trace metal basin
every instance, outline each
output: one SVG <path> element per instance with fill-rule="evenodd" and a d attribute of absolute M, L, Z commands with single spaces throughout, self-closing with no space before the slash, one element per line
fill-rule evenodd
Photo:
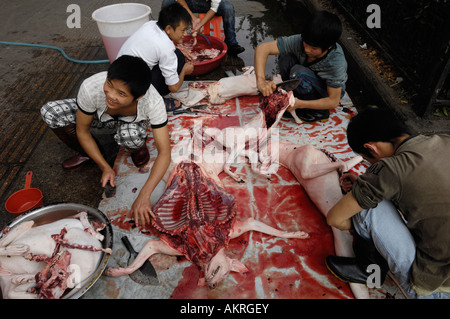
<path fill-rule="evenodd" d="M 100 233 L 105 236 L 101 246 L 104 248 L 112 248 L 113 242 L 113 234 L 110 222 L 106 215 L 102 212 L 96 209 L 84 205 L 71 203 L 62 203 L 58 204 L 48 205 L 31 211 L 18 217 L 11 222 L 7 227 L 12 227 L 23 222 L 32 220 L 35 222 L 35 226 L 46 224 L 72 216 L 77 213 L 83 211 L 87 212 L 90 220 L 97 220 L 105 224 L 106 226 Z M 72 289 L 67 289 L 61 299 L 76 299 L 82 296 L 97 280 L 100 277 L 107 265 L 110 255 L 103 252 L 96 269 L 93 273 L 76 287 Z M 3 235 L 0 231 L 0 237 Z"/>

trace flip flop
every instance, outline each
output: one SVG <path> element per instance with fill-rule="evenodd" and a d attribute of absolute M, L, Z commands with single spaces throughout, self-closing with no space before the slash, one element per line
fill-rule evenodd
<path fill-rule="evenodd" d="M 163 98 L 164 100 L 165 105 L 167 113 L 168 112 L 173 111 L 181 108 L 182 106 L 181 102 L 180 105 L 177 107 L 175 104 L 175 100 L 172 98 Z"/>

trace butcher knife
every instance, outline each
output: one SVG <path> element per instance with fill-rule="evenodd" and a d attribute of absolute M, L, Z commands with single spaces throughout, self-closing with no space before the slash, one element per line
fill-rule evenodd
<path fill-rule="evenodd" d="M 109 180 L 105 186 L 104 191 L 106 198 L 110 198 L 114 196 L 115 196 L 116 192 L 116 187 L 111 186 Z"/>
<path fill-rule="evenodd" d="M 276 88 L 280 87 L 284 90 L 287 91 L 291 91 L 295 89 L 300 83 L 301 79 L 290 79 L 276 84 Z M 261 93 L 258 89 L 258 94 L 262 94 Z"/>
<path fill-rule="evenodd" d="M 280 87 L 284 90 L 287 91 L 291 91 L 295 89 L 300 83 L 301 79 L 289 79 L 291 80 L 284 81 L 276 85 L 277 88 Z"/>
<path fill-rule="evenodd" d="M 145 286 L 148 285 L 159 285 L 159 281 L 155 270 L 151 263 L 147 259 L 141 267 L 137 270 L 129 275 L 131 279 L 137 283 Z M 121 239 L 127 249 L 131 253 L 128 262 L 129 266 L 135 259 L 138 254 L 134 249 L 131 243 L 127 237 L 123 236 Z"/>
<path fill-rule="evenodd" d="M 195 113 L 197 109 L 198 110 L 203 110 L 209 105 L 205 104 L 200 104 L 202 105 L 197 105 L 189 107 L 182 109 L 178 109 L 173 111 L 173 114 L 176 115 L 182 114 L 185 113 Z"/>

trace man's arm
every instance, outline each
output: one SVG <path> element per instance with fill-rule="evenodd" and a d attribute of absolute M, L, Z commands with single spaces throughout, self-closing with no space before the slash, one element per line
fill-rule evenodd
<path fill-rule="evenodd" d="M 177 2 L 187 10 L 191 17 L 193 23 L 197 18 L 190 9 L 185 0 L 177 0 Z"/>
<path fill-rule="evenodd" d="M 327 223 L 331 226 L 337 228 L 341 230 L 349 230 L 351 227 L 351 217 L 356 214 L 360 212 L 363 208 L 361 208 L 351 192 L 346 194 L 346 195 L 330 209 L 327 215 Z"/>
<path fill-rule="evenodd" d="M 153 135 L 158 154 L 149 176 L 136 199 L 132 205 L 130 212 L 130 214 L 134 214 L 134 219 L 138 227 L 140 219 L 143 224 L 150 223 L 150 216 L 154 217 L 151 206 L 150 196 L 157 185 L 161 180 L 170 164 L 171 158 L 171 154 L 170 139 L 167 125 L 157 129 L 153 129 Z"/>
<path fill-rule="evenodd" d="M 208 10 L 201 20 L 197 21 L 199 22 L 192 26 L 193 29 L 192 32 L 199 32 L 202 26 L 203 26 L 207 23 L 215 16 L 216 12 L 215 13 L 212 9 Z"/>
<path fill-rule="evenodd" d="M 309 109 L 332 109 L 338 106 L 340 101 L 341 97 L 342 88 L 333 88 L 327 86 L 328 97 L 326 97 L 315 100 L 303 100 L 296 98 L 295 103 L 292 107 L 288 108 L 289 113 L 290 112 L 296 109 L 308 108 Z"/>
<path fill-rule="evenodd" d="M 185 65 L 184 65 L 182 70 L 178 76 L 179 77 L 179 81 L 176 84 L 172 85 L 168 85 L 168 89 L 173 93 L 178 92 L 178 91 L 183 84 L 185 76 L 191 74 L 194 70 L 194 65 L 192 61 L 186 61 Z"/>
<path fill-rule="evenodd" d="M 111 186 L 115 186 L 115 173 L 111 167 L 104 158 L 90 132 L 90 126 L 92 122 L 94 115 L 88 115 L 79 110 L 77 112 L 76 127 L 76 131 L 79 142 L 83 149 L 86 153 L 98 166 L 102 172 L 102 177 L 101 182 L 103 188 L 110 180 Z"/>
<path fill-rule="evenodd" d="M 273 81 L 265 81 L 265 71 L 267 60 L 269 55 L 279 55 L 280 53 L 277 44 L 277 40 L 272 41 L 260 44 L 255 50 L 254 64 L 255 66 L 256 82 L 258 89 L 264 96 L 268 96 L 273 93 L 276 87 Z"/>

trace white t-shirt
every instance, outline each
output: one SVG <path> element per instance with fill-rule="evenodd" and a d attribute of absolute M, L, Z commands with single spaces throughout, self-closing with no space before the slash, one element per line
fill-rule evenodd
<path fill-rule="evenodd" d="M 155 21 L 149 21 L 143 25 L 132 35 L 127 40 L 120 49 L 117 57 L 124 55 L 136 56 L 142 58 L 148 65 L 151 69 L 158 64 L 165 79 L 166 85 L 176 85 L 179 81 L 179 77 L 177 71 L 178 62 L 175 52 L 175 45 L 165 32 L 159 28 Z"/>
<path fill-rule="evenodd" d="M 217 13 L 218 8 L 221 2 L 221 0 L 213 0 L 211 1 L 211 5 L 210 9 L 213 11 Z"/>
<path fill-rule="evenodd" d="M 95 74 L 83 81 L 78 92 L 77 103 L 80 110 L 85 113 L 91 115 L 96 113 L 101 122 L 107 122 L 115 119 L 105 112 L 108 108 L 105 101 L 106 97 L 103 89 L 107 76 L 107 71 Z M 137 115 L 133 116 L 119 117 L 119 120 L 128 123 L 134 123 L 146 120 L 150 122 L 152 128 L 159 128 L 165 126 L 168 120 L 164 102 L 162 98 L 154 87 L 151 85 L 149 89 L 143 97 L 138 101 L 137 110 Z"/>

